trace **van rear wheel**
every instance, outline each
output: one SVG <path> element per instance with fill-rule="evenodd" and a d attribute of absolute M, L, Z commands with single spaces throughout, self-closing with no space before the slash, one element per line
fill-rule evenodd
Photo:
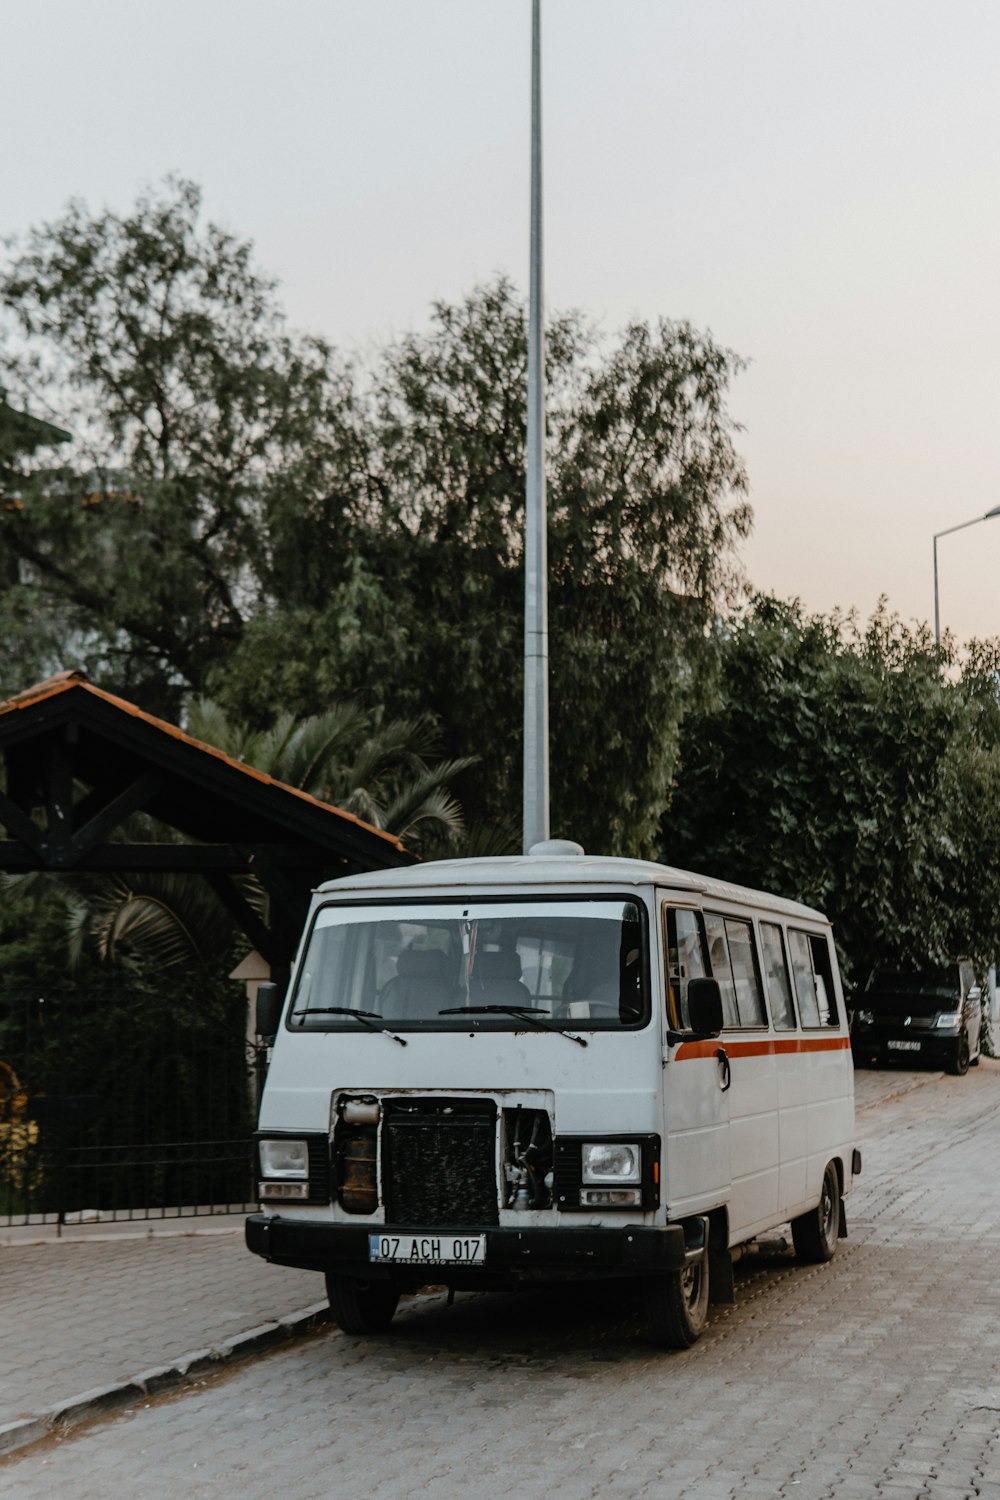
<path fill-rule="evenodd" d="M 644 1310 L 649 1332 L 654 1342 L 663 1348 L 686 1349 L 696 1342 L 707 1322 L 709 1291 L 709 1275 L 707 1254 L 694 1264 L 645 1281 L 643 1288 Z"/>
<path fill-rule="evenodd" d="M 384 1331 L 391 1322 L 398 1304 L 400 1291 L 391 1281 L 355 1278 L 327 1272 L 326 1285 L 330 1307 L 336 1322 L 346 1334 L 369 1334 Z"/>
<path fill-rule="evenodd" d="M 841 1198 L 839 1178 L 835 1164 L 831 1161 L 825 1168 L 820 1201 L 816 1208 L 791 1221 L 791 1227 L 794 1246 L 798 1259 L 811 1263 L 828 1262 L 836 1250 L 840 1224 L 840 1202 Z"/>

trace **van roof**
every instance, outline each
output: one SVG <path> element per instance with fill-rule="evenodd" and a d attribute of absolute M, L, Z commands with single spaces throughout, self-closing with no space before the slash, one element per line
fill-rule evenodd
<path fill-rule="evenodd" d="M 699 895 L 718 900 L 762 905 L 781 913 L 827 922 L 824 913 L 786 898 L 650 861 L 616 857 L 540 855 L 428 861 L 411 867 L 365 872 L 324 882 L 317 890 L 334 894 L 381 892 L 397 894 L 478 887 L 577 887 L 601 889 L 611 885 L 660 886 L 688 895 Z"/>

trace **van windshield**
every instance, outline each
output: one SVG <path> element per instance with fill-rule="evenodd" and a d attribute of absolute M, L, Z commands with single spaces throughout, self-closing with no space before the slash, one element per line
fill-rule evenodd
<path fill-rule="evenodd" d="M 619 897 L 571 899 L 323 906 L 316 913 L 286 1023 L 292 1029 L 355 1031 L 384 1024 L 394 1030 L 474 1031 L 526 1031 L 536 1017 L 538 1034 L 551 1028 L 616 1030 L 644 1026 L 650 1015 L 645 943 L 645 911 L 638 901 Z"/>
<path fill-rule="evenodd" d="M 962 996 L 957 965 L 930 969 L 919 973 L 893 973 L 881 971 L 874 974 L 870 987 L 870 996 L 860 1003 L 868 1003 L 869 998 L 895 999 L 922 998 L 930 1000 L 956 1001 Z"/>

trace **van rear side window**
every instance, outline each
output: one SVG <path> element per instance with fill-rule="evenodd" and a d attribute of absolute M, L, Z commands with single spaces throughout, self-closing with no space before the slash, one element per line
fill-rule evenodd
<path fill-rule="evenodd" d="M 761 942 L 771 1016 L 775 1030 L 795 1030 L 796 1018 L 782 932 L 778 924 L 761 921 L 760 926 Z"/>
<path fill-rule="evenodd" d="M 788 934 L 791 963 L 803 1027 L 810 1028 L 838 1024 L 828 943 L 825 936 L 807 933 L 790 928 Z"/>
<path fill-rule="evenodd" d="M 713 976 L 718 980 L 722 996 L 725 1026 L 730 1028 L 767 1026 L 759 968 L 754 944 L 752 924 L 748 921 L 706 912 L 705 917 Z"/>

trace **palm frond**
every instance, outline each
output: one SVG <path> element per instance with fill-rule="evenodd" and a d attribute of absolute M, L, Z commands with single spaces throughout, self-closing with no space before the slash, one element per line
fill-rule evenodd
<path fill-rule="evenodd" d="M 66 911 L 66 925 L 69 966 L 71 970 L 77 969 L 82 961 L 85 953 L 87 940 L 92 934 L 92 924 L 93 914 L 91 905 L 85 898 L 75 892 L 68 892 L 65 897 Z"/>
<path fill-rule="evenodd" d="M 322 714 L 313 716 L 299 723 L 285 753 L 273 768 L 267 767 L 274 776 L 314 795 L 321 795 L 332 776 L 336 777 L 336 768 L 331 772 L 332 763 L 339 764 L 351 754 L 359 736 L 367 729 L 368 722 L 366 713 L 355 703 L 338 704 Z"/>
<path fill-rule="evenodd" d="M 521 850 L 522 834 L 519 822 L 512 816 L 496 822 L 481 820 L 474 821 L 456 840 L 452 851 L 456 857 L 473 858 L 491 858 L 519 854 Z"/>
<path fill-rule="evenodd" d="M 100 950 L 104 957 L 113 958 L 122 947 L 140 947 L 146 958 L 159 967 L 170 968 L 200 962 L 203 956 L 193 935 L 177 912 L 158 898 L 142 895 L 130 895 L 112 912 L 108 913 L 98 934 Z"/>
<path fill-rule="evenodd" d="M 446 785 L 470 763 L 467 759 L 458 759 L 426 768 L 406 783 L 383 809 L 382 827 L 402 838 L 420 823 L 433 820 L 442 832 L 446 828 L 456 835 L 464 825 L 460 806 Z"/>
<path fill-rule="evenodd" d="M 377 828 L 383 828 L 383 810 L 381 805 L 366 786 L 355 786 L 347 797 L 336 802 L 337 806 Z"/>
<path fill-rule="evenodd" d="M 117 877 L 108 881 L 107 888 L 90 903 L 91 927 L 101 956 L 113 961 L 122 949 L 134 949 L 159 966 L 168 967 L 202 962 L 208 955 L 228 945 L 233 933 L 233 922 L 209 886 L 204 881 L 180 874 L 146 877 L 140 882 L 129 883 Z"/>
<path fill-rule="evenodd" d="M 242 759 L 252 732 L 247 725 L 231 721 L 221 706 L 209 697 L 201 696 L 191 700 L 187 705 L 183 726 L 187 734 L 220 750 L 234 759 Z"/>

